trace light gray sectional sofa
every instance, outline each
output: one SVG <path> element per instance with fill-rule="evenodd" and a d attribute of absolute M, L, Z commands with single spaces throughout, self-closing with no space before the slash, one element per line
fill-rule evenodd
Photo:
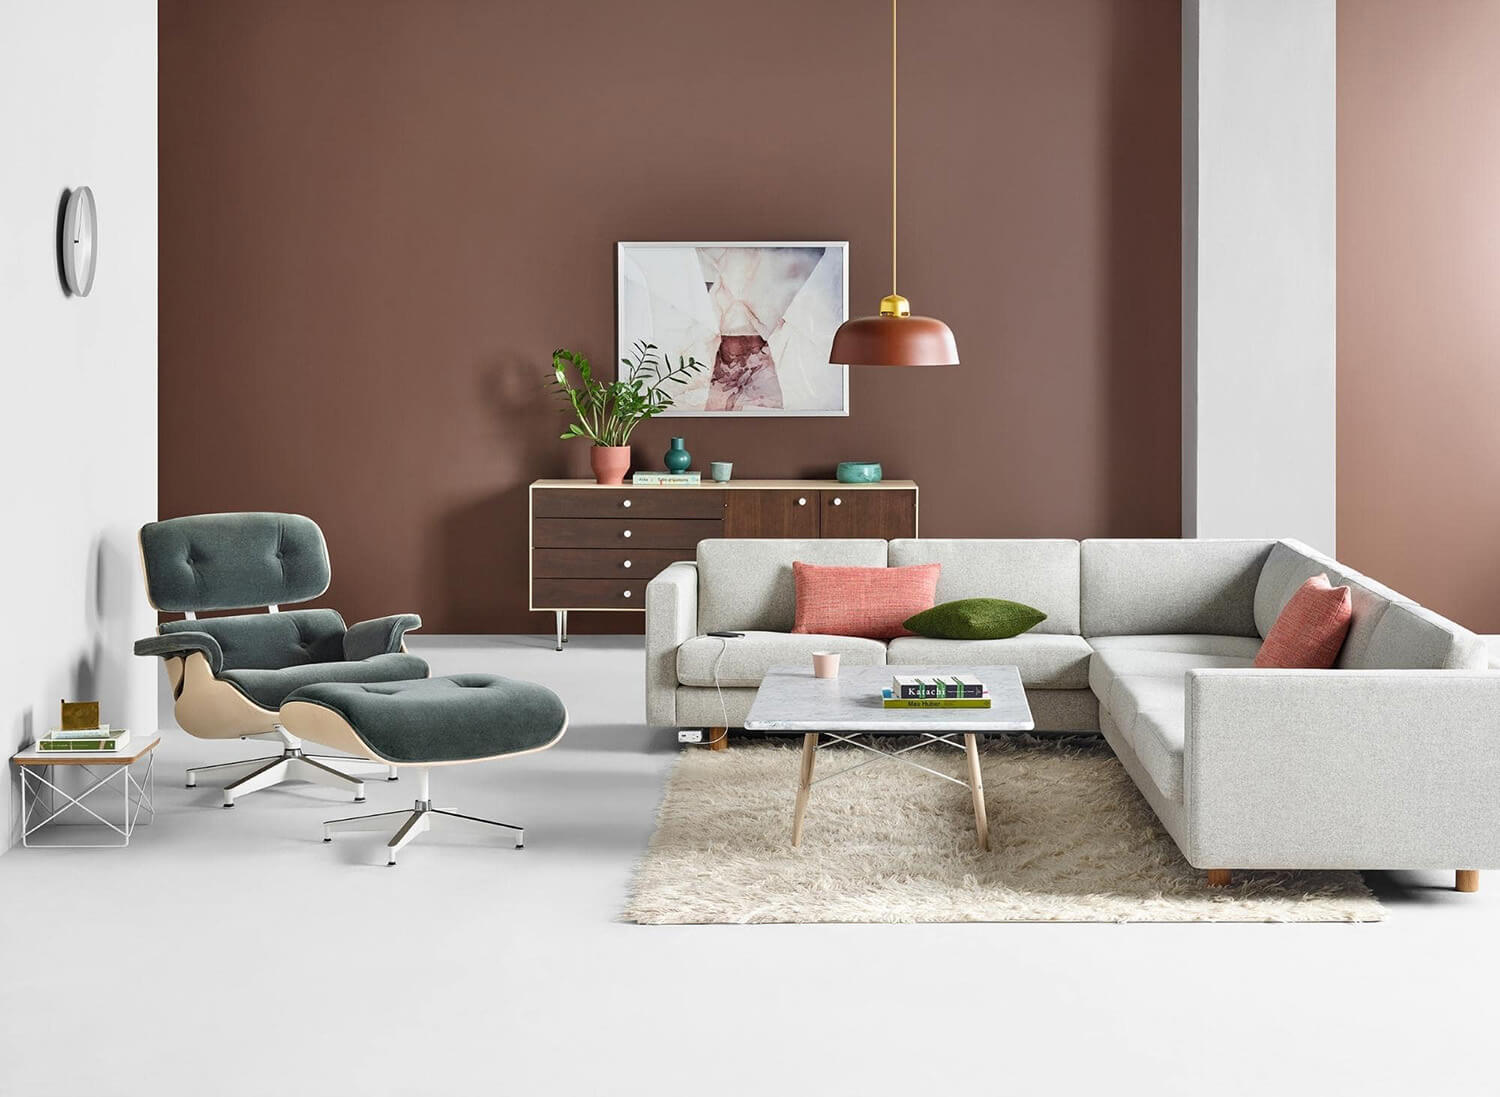
<path fill-rule="evenodd" d="M 647 722 L 658 726 L 740 727 L 768 666 L 808 662 L 812 650 L 839 650 L 846 664 L 1016 664 L 1040 731 L 1100 730 L 1191 864 L 1208 869 L 1477 868 L 1500 865 L 1500 673 L 1489 670 L 1486 646 L 1477 636 L 1301 543 L 1285 540 L 917 540 L 710 540 L 699 543 L 696 561 L 671 564 L 647 587 Z M 886 567 L 940 561 L 937 600 L 1000 596 L 1036 606 L 1049 616 L 1036 630 L 1005 641 L 949 641 L 907 636 L 890 641 L 794 634 L 793 562 Z M 1306 578 L 1321 574 L 1352 589 L 1353 621 L 1336 670 L 1259 670 L 1251 662 L 1282 607 Z M 748 635 L 726 641 L 703 634 L 720 629 Z"/>

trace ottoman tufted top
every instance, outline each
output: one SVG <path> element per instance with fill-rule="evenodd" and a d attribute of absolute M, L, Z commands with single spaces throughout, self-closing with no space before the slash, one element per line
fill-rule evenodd
<path fill-rule="evenodd" d="M 283 717 L 295 712 L 294 702 L 308 703 L 335 712 L 376 755 L 395 764 L 419 764 L 481 760 L 542 748 L 559 739 L 567 726 L 568 714 L 559 696 L 541 685 L 484 674 L 462 674 L 447 677 L 377 683 L 319 683 L 299 688 L 283 701 Z M 286 720 L 287 729 L 297 735 L 296 718 Z"/>

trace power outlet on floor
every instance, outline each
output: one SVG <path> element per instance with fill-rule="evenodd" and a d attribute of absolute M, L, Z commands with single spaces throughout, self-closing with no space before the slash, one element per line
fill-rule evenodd
<path fill-rule="evenodd" d="M 677 735 L 679 744 L 700 744 L 703 740 L 703 734 L 701 730 L 697 729 L 679 729 Z"/>

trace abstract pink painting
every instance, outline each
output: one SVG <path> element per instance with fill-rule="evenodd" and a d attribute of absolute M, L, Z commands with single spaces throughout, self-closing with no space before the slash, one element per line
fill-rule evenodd
<path fill-rule="evenodd" d="M 639 340 L 655 345 L 664 359 L 692 356 L 707 366 L 677 395 L 673 415 L 776 415 L 839 416 L 848 414 L 847 368 L 827 362 L 834 332 L 847 317 L 847 242 L 734 243 L 620 243 L 617 250 L 619 293 L 619 345 L 627 349 Z"/>

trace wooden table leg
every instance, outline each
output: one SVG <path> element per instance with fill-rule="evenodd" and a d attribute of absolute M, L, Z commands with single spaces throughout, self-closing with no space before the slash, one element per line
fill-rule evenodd
<path fill-rule="evenodd" d="M 814 766 L 815 753 L 819 736 L 815 732 L 805 734 L 801 759 L 800 778 L 794 813 L 792 843 L 794 847 L 800 846 L 805 813 L 810 791 L 810 787 Z"/>
<path fill-rule="evenodd" d="M 978 840 L 981 850 L 990 850 L 989 830 L 977 744 L 977 735 L 967 732 L 964 737 L 973 802 Z"/>

